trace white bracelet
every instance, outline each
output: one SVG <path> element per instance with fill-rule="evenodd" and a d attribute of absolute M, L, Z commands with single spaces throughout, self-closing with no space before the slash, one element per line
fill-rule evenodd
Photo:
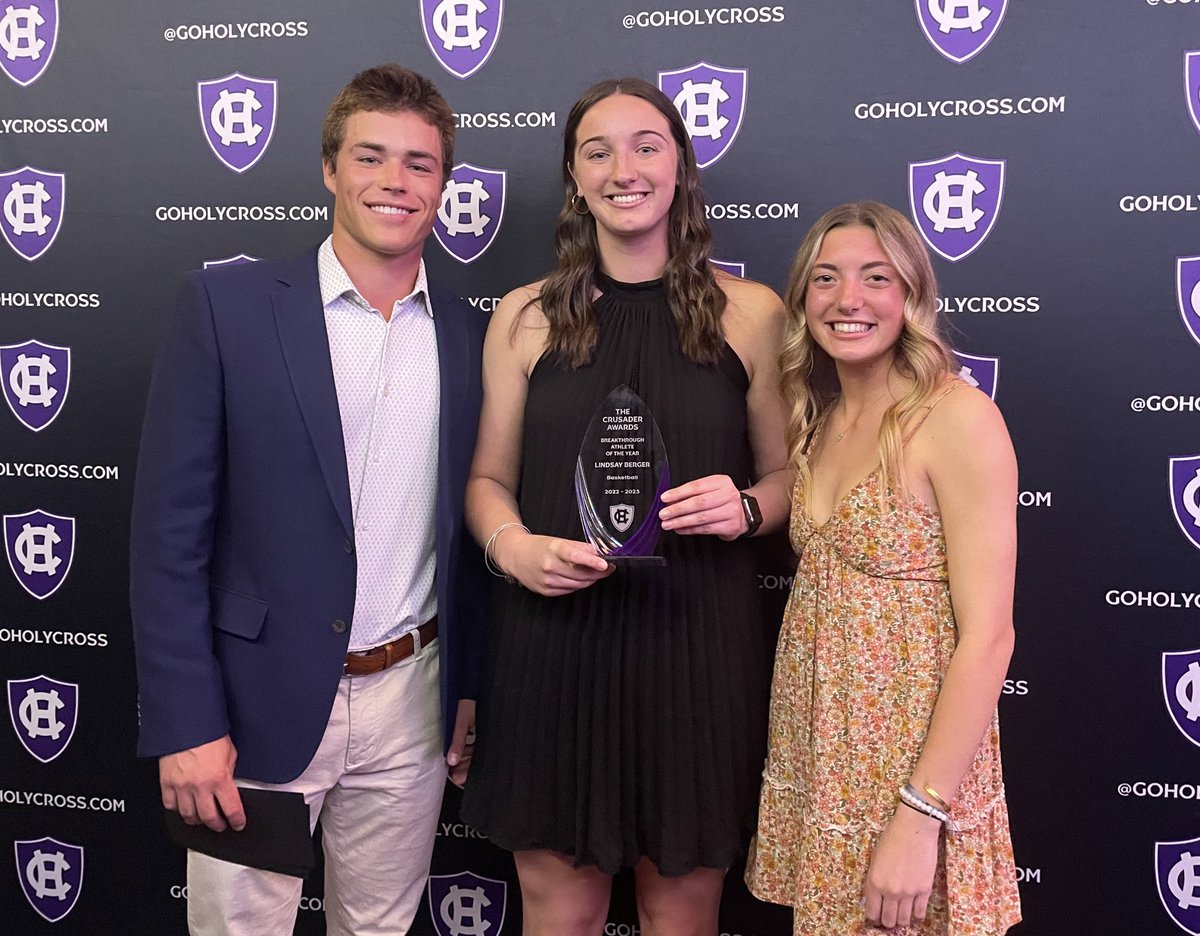
<path fill-rule="evenodd" d="M 512 584 L 516 583 L 516 579 L 501 568 L 495 560 L 494 551 L 495 543 L 500 533 L 509 528 L 518 527 L 527 533 L 531 532 L 520 522 L 507 522 L 498 526 L 488 539 L 484 548 L 484 555 L 485 567 L 495 576 L 504 578 L 507 583 Z"/>
<path fill-rule="evenodd" d="M 957 833 L 961 830 L 948 813 L 925 800 L 910 783 L 899 789 L 899 797 L 902 803 L 911 808 L 941 822 L 949 831 Z"/>

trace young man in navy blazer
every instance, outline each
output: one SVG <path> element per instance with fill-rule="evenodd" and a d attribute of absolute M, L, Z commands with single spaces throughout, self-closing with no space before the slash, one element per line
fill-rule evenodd
<path fill-rule="evenodd" d="M 336 197 L 332 236 L 302 257 L 210 270 L 189 275 L 152 380 L 138 467 L 132 522 L 131 593 L 140 696 L 140 755 L 159 757 L 162 800 L 186 820 L 233 836 L 246 825 L 238 786 L 301 791 L 323 830 L 326 861 L 325 904 L 329 934 L 408 931 L 428 871 L 447 768 L 461 782 L 469 763 L 483 614 L 482 557 L 463 524 L 463 494 L 478 421 L 484 316 L 426 277 L 422 256 L 453 161 L 454 121 L 451 109 L 428 79 L 389 64 L 361 72 L 339 93 L 326 117 L 321 144 L 325 184 Z M 302 882 L 188 852 L 189 926 L 193 934 L 273 936 L 292 933 Z"/>

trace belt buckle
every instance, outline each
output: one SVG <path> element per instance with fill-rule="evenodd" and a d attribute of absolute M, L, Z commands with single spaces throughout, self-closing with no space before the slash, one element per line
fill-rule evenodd
<path fill-rule="evenodd" d="M 352 656 L 364 657 L 371 651 L 364 651 L 360 652 L 348 653 L 346 657 L 343 661 L 342 674 L 342 678 L 357 678 L 358 674 L 353 673 L 349 671 L 349 657 Z"/>

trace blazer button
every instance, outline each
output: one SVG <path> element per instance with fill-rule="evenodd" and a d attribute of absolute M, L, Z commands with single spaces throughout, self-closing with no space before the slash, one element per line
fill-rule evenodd
<path fill-rule="evenodd" d="M 345 632 L 347 628 L 346 621 L 337 618 L 332 624 L 332 630 L 336 633 L 340 634 Z"/>
<path fill-rule="evenodd" d="M 349 539 L 345 539 L 343 545 L 344 551 L 348 554 L 352 554 L 356 551 L 354 545 Z"/>

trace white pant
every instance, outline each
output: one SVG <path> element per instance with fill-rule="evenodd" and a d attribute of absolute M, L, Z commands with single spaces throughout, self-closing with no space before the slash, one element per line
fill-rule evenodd
<path fill-rule="evenodd" d="M 427 878 L 446 777 L 440 716 L 438 642 L 434 639 L 417 654 L 375 675 L 342 678 L 323 738 L 311 762 L 296 781 L 275 785 L 237 779 L 239 786 L 302 792 L 310 811 L 310 829 L 321 819 L 325 860 L 324 899 L 328 936 L 401 936 L 407 932 L 417 910 Z M 191 936 L 290 936 L 293 931 L 303 882 L 299 878 L 241 866 L 188 851 L 188 923 Z"/>

